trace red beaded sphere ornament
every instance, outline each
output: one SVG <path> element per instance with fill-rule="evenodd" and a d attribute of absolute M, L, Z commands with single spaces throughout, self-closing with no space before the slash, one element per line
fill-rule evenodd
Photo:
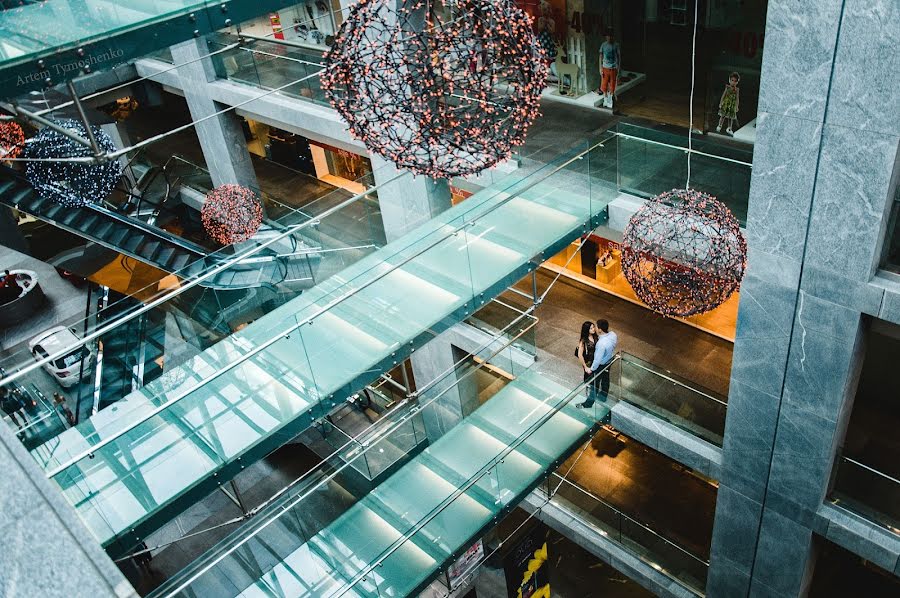
<path fill-rule="evenodd" d="M 677 189 L 655 196 L 636 212 L 625 229 L 622 247 L 622 265 L 623 273 L 638 297 L 652 309 L 664 315 L 685 317 L 707 312 L 724 303 L 739 287 L 746 268 L 747 246 L 737 220 L 726 206 L 709 195 L 698 191 Z"/>
<path fill-rule="evenodd" d="M 458 0 L 453 3 L 435 3 L 429 0 L 359 0 L 341 26 L 334 45 L 326 53 L 326 68 L 320 80 L 329 101 L 348 123 L 350 132 L 373 152 L 414 173 L 442 179 L 476 173 L 509 157 L 514 148 L 523 144 L 528 129 L 539 112 L 539 102 L 547 74 L 545 56 L 532 31 L 530 18 L 510 0 Z"/>
<path fill-rule="evenodd" d="M 14 159 L 21 155 L 25 140 L 24 132 L 22 128 L 18 123 L 9 121 L 0 121 L 0 161 L 7 159 Z"/>
<path fill-rule="evenodd" d="M 226 184 L 211 190 L 207 195 L 206 200 L 201 210 L 201 220 L 205 230 L 210 237 L 222 245 L 228 245 L 249 239 L 257 232 L 262 223 L 263 213 L 261 203 L 253 191 L 245 187 L 234 184 Z"/>

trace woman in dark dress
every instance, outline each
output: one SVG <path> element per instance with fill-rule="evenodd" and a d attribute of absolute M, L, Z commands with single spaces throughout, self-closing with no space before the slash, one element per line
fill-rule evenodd
<path fill-rule="evenodd" d="M 590 378 L 592 374 L 591 369 L 591 365 L 593 361 L 597 336 L 596 328 L 593 322 L 585 321 L 582 325 L 578 347 L 576 351 L 576 355 L 580 361 L 583 371 L 583 381 L 587 382 Z"/>

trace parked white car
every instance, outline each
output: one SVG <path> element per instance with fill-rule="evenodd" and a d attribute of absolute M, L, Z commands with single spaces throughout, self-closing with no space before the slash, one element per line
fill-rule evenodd
<path fill-rule="evenodd" d="M 44 369 L 57 380 L 60 385 L 65 388 L 71 387 L 79 381 L 80 374 L 87 377 L 90 373 L 94 358 L 93 352 L 85 347 L 78 347 L 65 355 L 43 364 Z M 39 361 L 48 356 L 75 344 L 81 341 L 71 330 L 63 326 L 57 326 L 46 331 L 33 338 L 29 343 L 29 348 L 34 358 Z M 85 358 L 83 368 L 81 364 L 83 356 Z"/>

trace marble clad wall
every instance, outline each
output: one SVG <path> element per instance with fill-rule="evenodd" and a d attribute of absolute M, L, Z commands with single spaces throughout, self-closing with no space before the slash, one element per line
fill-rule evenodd
<path fill-rule="evenodd" d="M 852 406 L 856 380 L 863 354 L 863 314 L 885 317 L 886 305 L 896 305 L 900 284 L 875 280 L 889 207 L 897 183 L 900 97 L 894 86 L 900 74 L 900 4 L 894 0 L 769 0 L 747 232 L 750 251 L 748 272 L 742 286 L 723 457 L 707 593 L 711 596 L 797 596 L 805 591 L 815 562 L 813 534 Z"/>
<path fill-rule="evenodd" d="M 3 489 L 0 493 L 0 596 L 48 597 L 75 596 L 130 598 L 139 596 L 91 535 L 54 484 L 49 481 L 4 421 L 0 427 L 0 467 Z"/>

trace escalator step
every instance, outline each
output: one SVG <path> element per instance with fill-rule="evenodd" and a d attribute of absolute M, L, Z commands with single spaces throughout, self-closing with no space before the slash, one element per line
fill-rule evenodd
<path fill-rule="evenodd" d="M 87 212 L 79 225 L 80 230 L 90 235 L 95 235 L 94 229 L 98 226 L 99 215 Z"/>
<path fill-rule="evenodd" d="M 119 248 L 121 243 L 128 236 L 131 230 L 126 227 L 118 224 L 112 224 L 112 228 L 106 236 L 105 240 L 112 245 Z"/>
<path fill-rule="evenodd" d="M 4 197 L 7 193 L 11 193 L 18 186 L 12 181 L 7 181 L 3 182 L 0 182 L 0 197 L 2 197 L 4 201 L 8 201 L 8 198 Z"/>
<path fill-rule="evenodd" d="M 145 240 L 145 238 L 141 236 L 133 233 L 135 231 L 131 231 L 122 241 L 120 247 L 128 251 L 132 252 L 136 254 L 138 249 Z"/>
<path fill-rule="evenodd" d="M 174 272 L 178 272 L 186 265 L 191 261 L 192 255 L 185 252 L 177 251 L 174 256 L 170 258 L 170 271 Z"/>
<path fill-rule="evenodd" d="M 9 197 L 4 198 L 4 202 L 15 205 L 22 205 L 23 209 L 27 206 L 33 205 L 33 196 L 37 196 L 33 192 L 33 190 L 28 188 L 21 188 L 9 194 Z M 11 184 L 12 189 L 16 187 Z M 0 195 L 4 194 L 0 191 Z"/>
<path fill-rule="evenodd" d="M 108 234 L 112 231 L 114 226 L 113 222 L 106 220 L 100 220 L 97 224 L 92 227 L 91 233 L 95 238 L 103 240 L 107 240 Z"/>
<path fill-rule="evenodd" d="M 61 206 L 51 202 L 46 202 L 46 205 L 40 207 L 38 213 L 49 219 L 56 219 L 56 217 L 60 212 L 64 212 L 66 210 Z"/>
<path fill-rule="evenodd" d="M 156 263 L 160 265 L 165 271 L 170 271 L 170 262 L 175 254 L 176 250 L 174 247 L 166 246 L 162 246 L 158 252 L 155 258 Z"/>
<path fill-rule="evenodd" d="M 153 261 L 160 247 L 160 242 L 153 240 L 148 240 L 137 248 L 136 252 L 141 256 L 151 261 Z"/>

